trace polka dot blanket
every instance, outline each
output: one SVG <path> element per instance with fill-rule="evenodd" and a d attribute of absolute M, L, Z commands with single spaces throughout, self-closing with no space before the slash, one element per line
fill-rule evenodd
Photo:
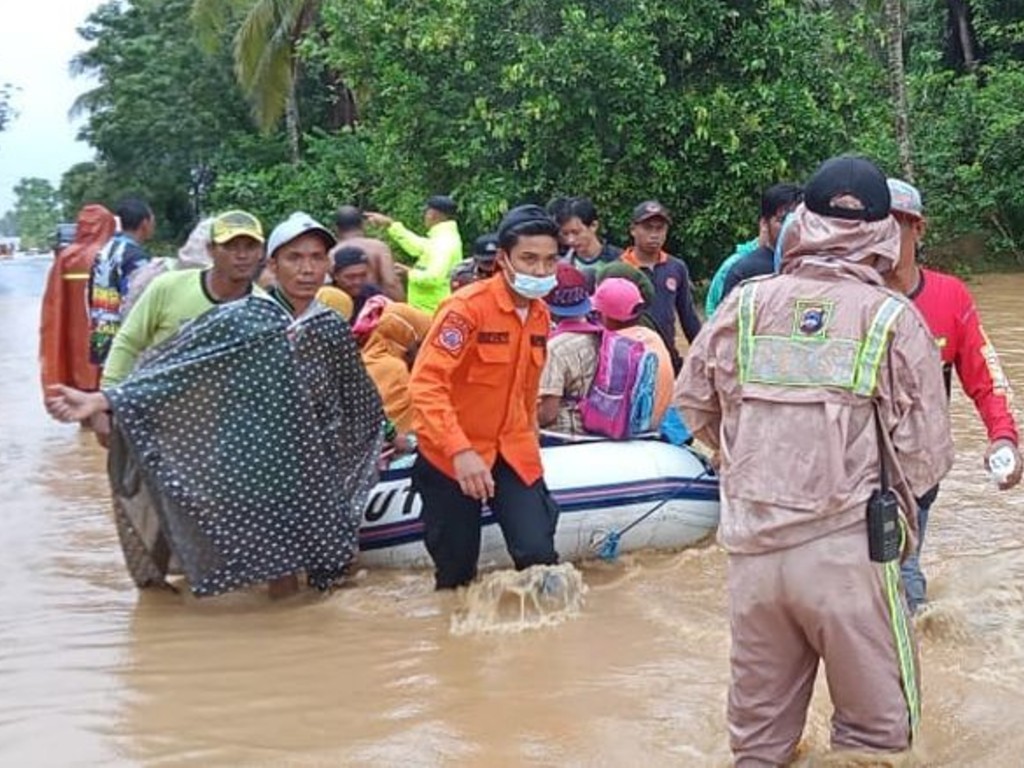
<path fill-rule="evenodd" d="M 109 468 L 119 534 L 129 570 L 139 586 L 162 584 L 167 574 L 181 571 L 196 596 L 209 596 L 297 572 L 305 572 L 311 585 L 324 590 L 335 582 L 358 549 L 358 530 L 367 495 L 376 479 L 376 461 L 381 448 L 384 419 L 380 399 L 363 366 L 348 324 L 337 314 L 316 304 L 296 321 L 272 299 L 256 296 L 207 311 L 146 357 L 127 380 L 107 392 L 114 414 L 115 431 Z"/>

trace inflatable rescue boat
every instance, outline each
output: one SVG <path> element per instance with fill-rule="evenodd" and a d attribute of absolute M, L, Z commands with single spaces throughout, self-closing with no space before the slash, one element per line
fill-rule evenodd
<path fill-rule="evenodd" d="M 599 440 L 546 446 L 541 449 L 545 479 L 561 510 L 556 535 L 556 548 L 563 560 L 577 560 L 592 556 L 595 546 L 611 533 L 622 532 L 617 550 L 624 552 L 647 548 L 676 549 L 693 545 L 715 531 L 719 517 L 718 480 L 705 458 L 689 447 L 679 447 L 653 439 L 621 442 Z M 409 469 L 383 472 L 368 500 L 360 533 L 360 564 L 370 567 L 429 567 L 433 566 L 424 545 L 420 496 L 410 488 Z M 480 566 L 511 566 L 499 527 L 491 511 L 483 510 Z"/>

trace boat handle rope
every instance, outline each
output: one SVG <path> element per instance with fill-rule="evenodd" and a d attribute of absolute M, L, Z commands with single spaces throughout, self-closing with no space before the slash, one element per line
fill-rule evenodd
<path fill-rule="evenodd" d="M 610 561 L 616 559 L 619 553 L 619 545 L 623 535 L 658 511 L 667 503 L 678 498 L 679 494 L 691 488 L 698 482 L 711 476 L 712 469 L 706 469 L 701 474 L 684 483 L 671 494 L 658 502 L 653 506 L 620 530 L 612 530 L 592 542 L 590 546 L 590 551 L 602 560 Z"/>

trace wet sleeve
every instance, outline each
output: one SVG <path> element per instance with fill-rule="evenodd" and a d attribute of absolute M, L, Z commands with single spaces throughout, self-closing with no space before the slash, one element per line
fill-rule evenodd
<path fill-rule="evenodd" d="M 409 230 L 400 222 L 395 221 L 387 229 L 388 234 L 398 246 L 400 250 L 411 257 L 415 260 L 419 260 L 426 250 L 428 246 L 428 238 L 417 235 Z"/>
<path fill-rule="evenodd" d="M 453 376 L 466 362 L 471 350 L 471 341 L 478 323 L 469 306 L 456 297 L 445 304 L 437 316 L 417 356 L 410 383 L 410 393 L 414 414 L 414 422 L 420 441 L 429 443 L 450 457 L 473 447 L 459 423 L 454 403 Z"/>
<path fill-rule="evenodd" d="M 157 326 L 157 321 L 165 294 L 159 284 L 152 286 L 141 295 L 114 337 L 102 371 L 101 388 L 107 388 L 119 384 L 131 374 L 141 353 L 151 346 Z"/>
<path fill-rule="evenodd" d="M 890 409 L 889 427 L 893 445 L 897 451 L 900 468 L 915 497 L 919 497 L 936 485 L 952 466 L 954 454 L 947 401 L 939 351 L 922 317 L 911 307 L 899 317 L 890 345 L 889 359 L 891 366 L 888 376 L 891 396 L 884 406 Z"/>
<path fill-rule="evenodd" d="M 954 364 L 965 393 L 972 399 L 979 415 L 985 425 L 990 443 L 1001 438 L 1018 444 L 1018 431 L 1011 407 L 1012 391 L 998 355 L 982 326 L 973 300 L 965 288 L 961 301 L 962 309 L 957 324 L 959 337 Z"/>
<path fill-rule="evenodd" d="M 725 301 L 716 312 L 715 319 L 704 332 L 698 335 L 691 346 L 675 385 L 673 404 L 682 410 L 687 424 L 693 433 L 711 444 L 712 449 L 720 448 L 721 403 L 718 391 L 720 384 L 716 379 L 717 363 L 715 357 L 720 344 L 720 329 L 723 324 L 735 323 L 736 302 Z"/>
<path fill-rule="evenodd" d="M 702 324 L 694 305 L 688 270 L 683 262 L 679 260 L 679 285 L 676 292 L 676 309 L 685 337 L 692 344 L 701 330 Z"/>

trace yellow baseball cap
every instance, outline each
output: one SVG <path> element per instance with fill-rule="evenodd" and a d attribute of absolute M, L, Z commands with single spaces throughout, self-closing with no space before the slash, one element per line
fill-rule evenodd
<path fill-rule="evenodd" d="M 240 210 L 231 210 L 220 214 L 214 218 L 211 228 L 211 239 L 214 243 L 223 244 L 239 236 L 251 237 L 261 243 L 265 242 L 261 223 L 257 218 L 248 212 Z"/>

